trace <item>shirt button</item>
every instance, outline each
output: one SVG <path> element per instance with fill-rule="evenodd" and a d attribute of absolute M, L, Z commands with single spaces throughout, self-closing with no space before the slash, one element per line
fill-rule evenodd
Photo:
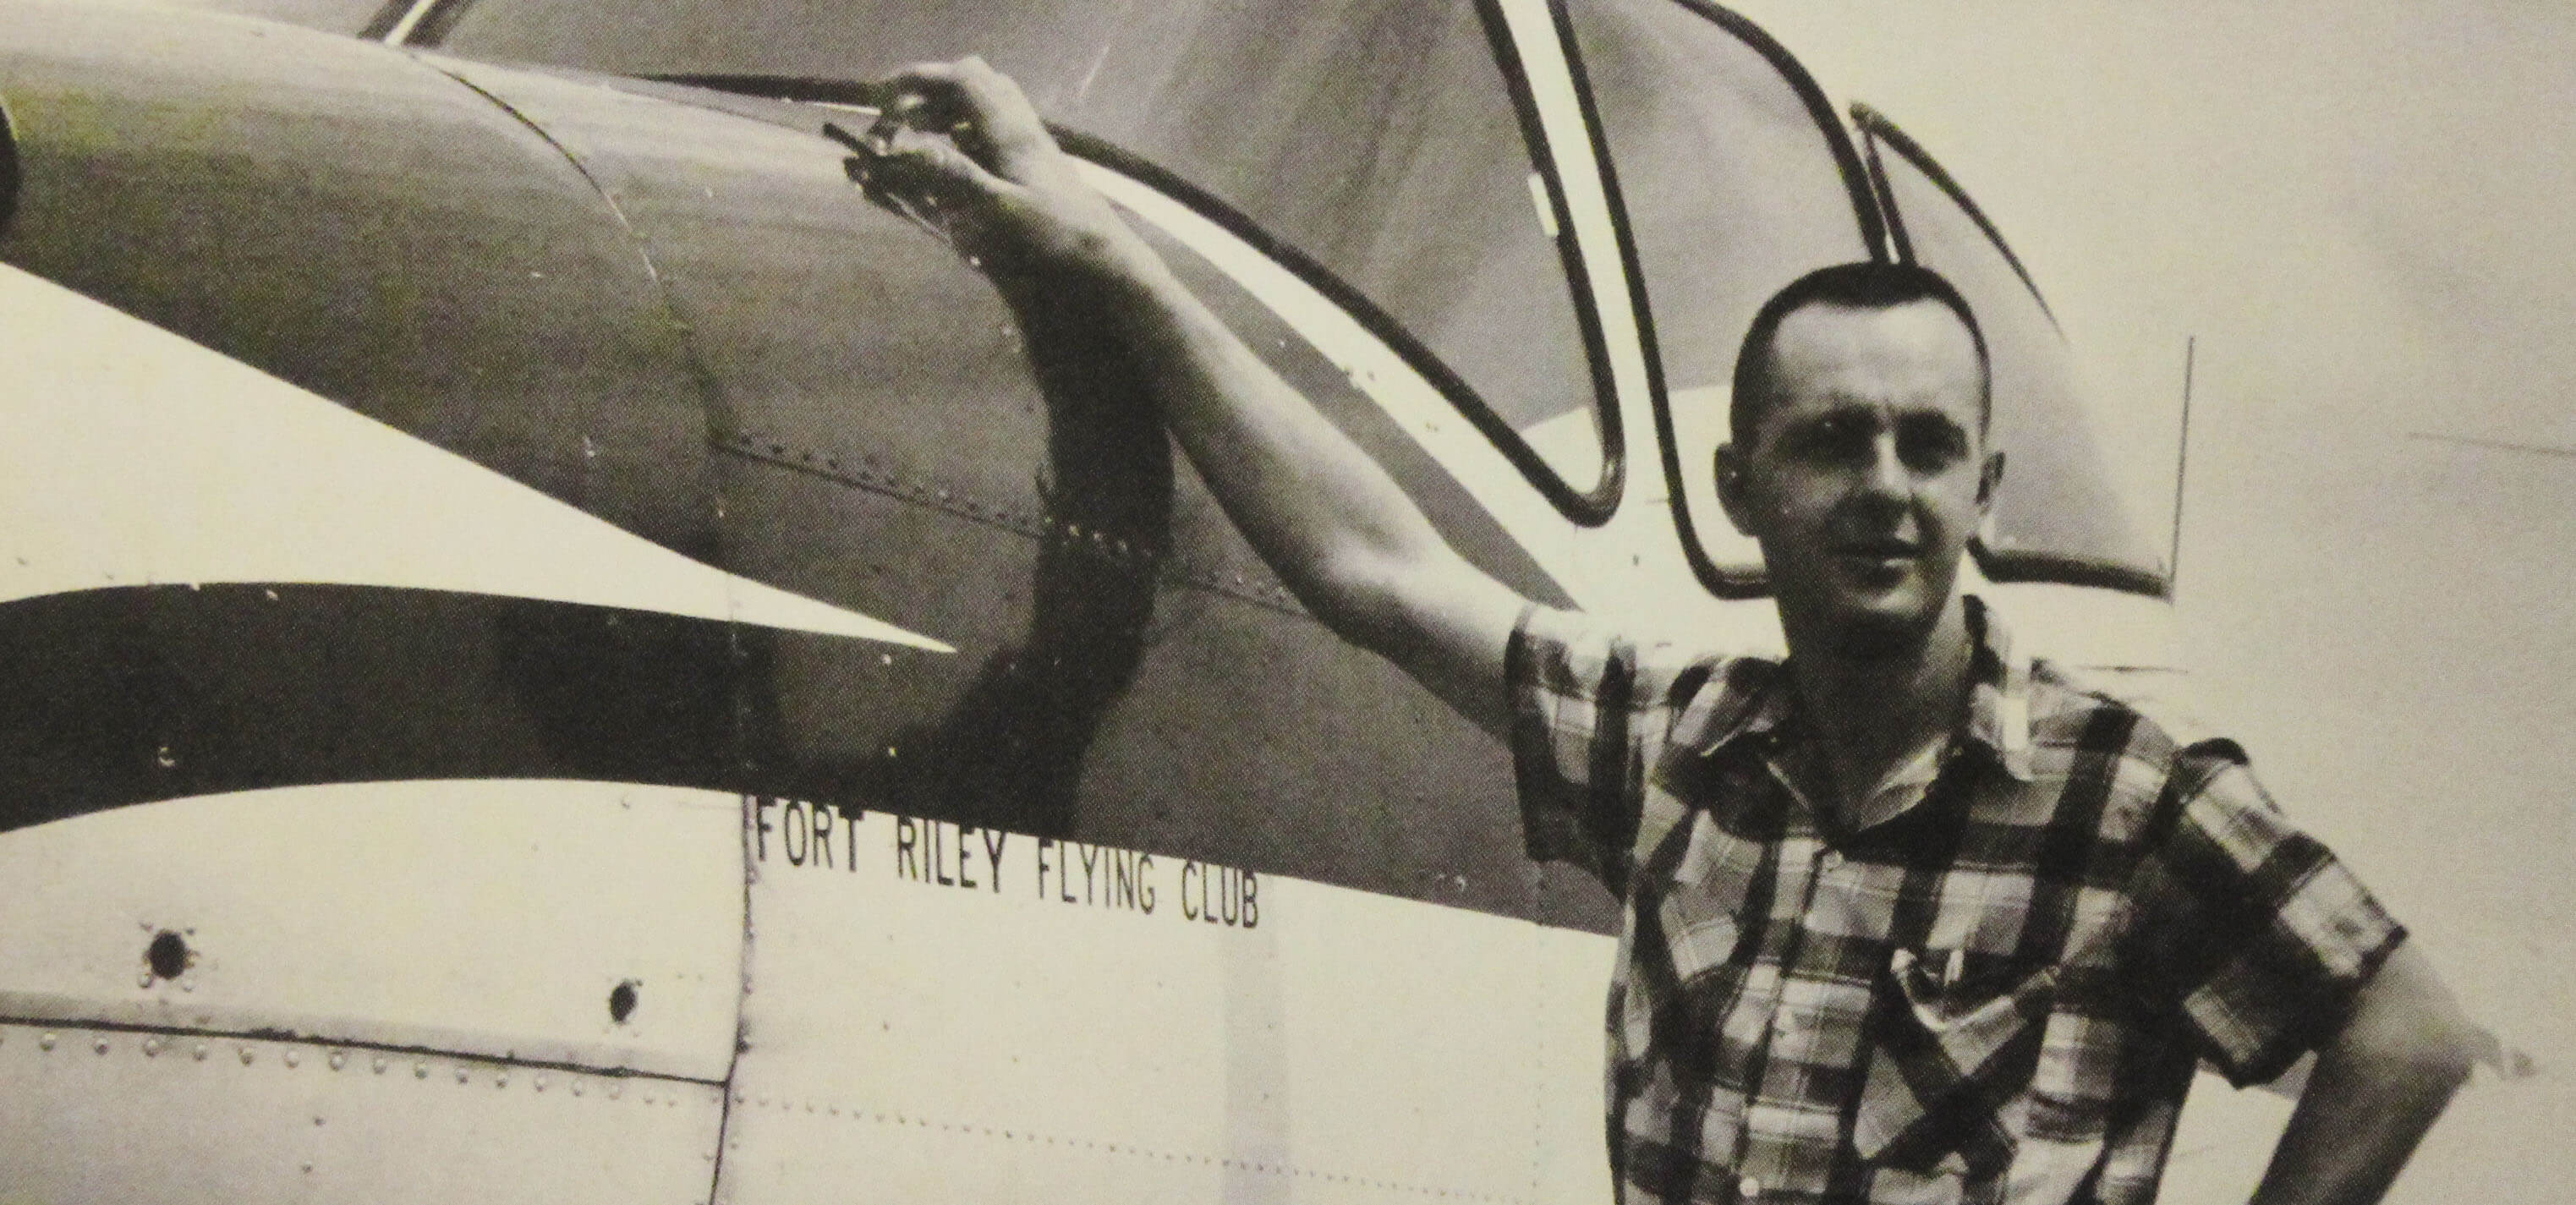
<path fill-rule="evenodd" d="M 1826 850 L 1819 856 L 1818 863 L 1821 868 L 1828 870 L 1836 869 L 1841 865 L 1843 858 L 1837 851 Z"/>
<path fill-rule="evenodd" d="M 1762 1190 L 1761 1182 L 1754 1175 L 1744 1175 L 1737 1185 L 1740 1199 L 1748 1201 L 1758 1198 Z"/>

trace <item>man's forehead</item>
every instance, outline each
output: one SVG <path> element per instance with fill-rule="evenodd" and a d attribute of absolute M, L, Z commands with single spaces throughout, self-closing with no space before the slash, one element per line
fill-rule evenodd
<path fill-rule="evenodd" d="M 1856 307 L 1827 304 L 1803 306 L 1784 317 L 1771 342 L 1772 374 L 1778 401 L 1807 404 L 1884 402 L 1966 407 L 1972 416 L 1981 404 L 1982 377 L 1974 341 L 1964 323 L 1944 305 L 1928 299 L 1890 307 Z"/>

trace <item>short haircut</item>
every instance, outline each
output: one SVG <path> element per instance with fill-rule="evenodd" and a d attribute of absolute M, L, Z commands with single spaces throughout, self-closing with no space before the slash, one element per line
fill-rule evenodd
<path fill-rule="evenodd" d="M 1837 264 L 1807 273 L 1774 294 L 1758 311 L 1745 336 L 1735 365 L 1729 419 L 1731 441 L 1748 450 L 1762 410 L 1773 398 L 1772 346 L 1778 328 L 1789 314 L 1813 304 L 1868 309 L 1886 309 L 1924 300 L 1937 301 L 1952 311 L 1965 326 L 1974 344 L 1980 373 L 1980 435 L 1991 420 L 1991 364 L 1982 331 L 1963 296 L 1942 275 L 1918 264 L 1876 261 Z"/>

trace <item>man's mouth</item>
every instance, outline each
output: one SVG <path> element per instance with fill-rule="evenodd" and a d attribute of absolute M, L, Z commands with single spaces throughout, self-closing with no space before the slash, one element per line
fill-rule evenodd
<path fill-rule="evenodd" d="M 1907 541 L 1890 539 L 1844 542 L 1833 547 L 1837 556 L 1858 560 L 1878 562 L 1910 561 L 1918 557 L 1922 551 L 1919 546 Z"/>

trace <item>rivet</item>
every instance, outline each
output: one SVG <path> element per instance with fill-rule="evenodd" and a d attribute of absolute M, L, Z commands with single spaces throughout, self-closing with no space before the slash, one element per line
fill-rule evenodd
<path fill-rule="evenodd" d="M 509 1075 L 505 1070 L 496 1075 L 495 1084 L 496 1088 L 505 1089 L 509 1083 Z"/>
<path fill-rule="evenodd" d="M 622 1096 L 622 1083 L 612 1081 L 607 1090 L 608 1096 L 612 1099 L 617 1099 Z"/>
<path fill-rule="evenodd" d="M 542 1092 L 546 1089 L 548 1082 L 547 1078 L 544 1073 L 539 1073 L 534 1077 L 532 1086 L 537 1091 Z"/>
<path fill-rule="evenodd" d="M 239 1049 L 239 1060 L 244 1065 L 251 1065 L 255 1059 L 255 1051 L 246 1045 Z"/>
<path fill-rule="evenodd" d="M 192 1049 L 192 1056 L 195 1061 L 204 1062 L 209 1054 L 209 1048 L 204 1043 L 199 1043 Z"/>
<path fill-rule="evenodd" d="M 300 1066 L 300 1051 L 290 1048 L 283 1053 L 283 1059 L 286 1066 L 292 1068 Z"/>
<path fill-rule="evenodd" d="M 147 969 L 137 976 L 138 987 L 148 989 L 154 981 L 154 975 Z"/>
<path fill-rule="evenodd" d="M 94 1051 L 101 1056 L 109 1053 L 110 1043 L 107 1038 L 101 1037 L 94 1042 Z"/>
<path fill-rule="evenodd" d="M 39 1041 L 40 1049 L 48 1051 L 53 1049 L 56 1042 L 56 1035 L 50 1032 L 42 1034 Z"/>
<path fill-rule="evenodd" d="M 333 1051 L 329 1057 L 329 1064 L 332 1070 L 336 1071 L 344 1068 L 347 1061 L 347 1055 L 345 1051 Z"/>
<path fill-rule="evenodd" d="M 470 1076 L 470 1070 L 464 1066 L 459 1066 L 456 1070 L 455 1074 L 457 1082 L 461 1084 L 469 1082 Z"/>
<path fill-rule="evenodd" d="M 577 1097 L 584 1095 L 584 1087 L 583 1082 L 577 1078 L 569 1085 L 571 1094 Z"/>
<path fill-rule="evenodd" d="M 307 1174 L 312 1173 L 314 1165 L 309 1161 L 301 1164 L 301 1171 Z"/>
<path fill-rule="evenodd" d="M 380 1055 L 372 1059 L 371 1068 L 373 1073 L 381 1075 L 387 1070 L 388 1060 Z"/>
<path fill-rule="evenodd" d="M 163 1045 L 158 1037 L 146 1038 L 143 1047 L 143 1053 L 148 1057 L 156 1057 Z"/>
<path fill-rule="evenodd" d="M 425 1080 L 429 1073 L 429 1067 L 425 1060 L 415 1062 L 415 1078 Z"/>
<path fill-rule="evenodd" d="M 317 1127 L 322 1127 L 325 1123 L 325 1118 L 317 1114 L 313 1119 L 313 1124 Z"/>

